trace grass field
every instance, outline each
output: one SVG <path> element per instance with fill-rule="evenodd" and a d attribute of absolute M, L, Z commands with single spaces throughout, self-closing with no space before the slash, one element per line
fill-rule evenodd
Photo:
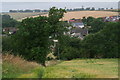
<path fill-rule="evenodd" d="M 56 61 L 52 61 L 47 63 L 49 65 L 46 67 L 44 67 L 39 64 L 38 64 L 34 62 L 29 62 L 24 60 L 17 56 L 16 57 L 12 55 L 6 55 L 4 56 L 3 57 L 3 69 L 2 71 L 3 73 L 2 77 L 5 78 L 118 78 L 118 59 L 78 59 L 67 61 L 59 61 L 56 65 Z"/>
<path fill-rule="evenodd" d="M 118 78 L 118 60 L 116 59 L 91 59 L 93 60 L 87 59 L 77 59 L 79 60 L 64 61 L 61 63 L 54 66 L 47 67 L 45 70 L 43 78 Z"/>

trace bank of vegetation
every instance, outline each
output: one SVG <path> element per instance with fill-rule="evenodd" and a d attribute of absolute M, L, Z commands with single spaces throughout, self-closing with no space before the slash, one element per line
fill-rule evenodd
<path fill-rule="evenodd" d="M 52 52 L 50 46 L 54 45 L 53 40 L 56 39 L 59 41 L 54 52 L 55 52 L 54 55 L 58 57 L 58 56 L 61 58 L 59 59 L 64 59 L 68 60 L 76 58 L 118 58 L 118 51 L 119 47 L 118 42 L 119 42 L 118 37 L 119 32 L 120 28 L 119 29 L 120 23 L 118 22 L 105 22 L 100 18 L 96 18 L 98 19 L 91 17 L 85 18 L 84 16 L 83 21 L 86 26 L 91 26 L 91 28 L 89 28 L 89 35 L 88 35 L 82 40 L 81 40 L 77 38 L 64 35 L 65 34 L 63 33 L 68 31 L 69 24 L 65 23 L 67 22 L 59 21 L 59 19 L 61 19 L 66 11 L 63 9 L 58 9 L 54 7 L 52 8 L 51 8 L 49 13 L 49 17 L 43 16 L 38 17 L 34 18 L 28 18 L 22 21 L 19 26 L 19 29 L 16 34 L 10 36 L 4 37 L 3 38 L 3 51 L 12 51 L 13 54 L 16 55 L 18 54 L 24 56 L 25 59 L 32 61 L 36 61 L 39 63 L 45 63 L 46 57 L 48 53 Z M 59 53 L 61 54 L 57 55 L 58 50 L 57 47 L 59 47 Z"/>

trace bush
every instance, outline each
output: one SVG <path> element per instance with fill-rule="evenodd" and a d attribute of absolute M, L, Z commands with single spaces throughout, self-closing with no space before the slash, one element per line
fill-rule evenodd
<path fill-rule="evenodd" d="M 62 58 L 60 59 L 67 60 L 71 60 L 76 58 L 80 58 L 80 55 L 79 50 L 75 49 L 77 48 L 70 47 L 66 47 L 63 52 L 62 52 L 60 56 Z"/>
<path fill-rule="evenodd" d="M 12 41 L 11 36 L 3 36 L 2 39 L 2 49 L 3 53 L 5 51 L 12 51 L 13 46 L 13 42 Z"/>
<path fill-rule="evenodd" d="M 59 47 L 60 51 L 59 49 L 60 54 L 60 58 L 66 60 L 70 60 L 76 58 L 80 58 L 81 56 L 81 51 L 80 53 L 81 47 L 81 40 L 80 39 L 68 36 L 64 36 L 66 35 L 62 36 L 61 40 L 60 38 L 60 42 L 59 45 L 60 43 Z"/>
<path fill-rule="evenodd" d="M 114 58 L 118 57 L 118 45 L 119 47 L 118 42 L 119 42 L 118 37 L 119 32 L 120 28 L 119 29 L 120 23 L 118 22 L 116 23 L 107 23 L 106 27 L 100 31 L 94 34 L 88 35 L 83 41 L 84 49 L 85 49 L 84 53 L 87 54 L 89 54 L 89 58 L 95 58 L 93 57 L 97 56 L 105 58 Z"/>

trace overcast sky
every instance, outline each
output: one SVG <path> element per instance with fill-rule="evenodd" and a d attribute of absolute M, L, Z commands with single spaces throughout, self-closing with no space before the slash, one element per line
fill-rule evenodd
<path fill-rule="evenodd" d="M 64 7 L 69 8 L 81 8 L 83 5 L 85 9 L 87 7 L 104 8 L 112 8 L 117 9 L 118 7 L 118 2 L 3 2 L 2 5 L 2 11 L 5 12 L 9 12 L 7 11 L 11 10 L 24 9 L 22 10 L 27 9 L 47 9 L 48 11 L 49 8 L 54 6 L 60 8 L 66 8 Z"/>
<path fill-rule="evenodd" d="M 119 2 L 120 0 L 0 0 L 3 2 Z"/>

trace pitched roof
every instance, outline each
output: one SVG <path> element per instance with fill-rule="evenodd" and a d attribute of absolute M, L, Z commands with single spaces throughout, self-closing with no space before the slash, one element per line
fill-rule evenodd
<path fill-rule="evenodd" d="M 88 29 L 76 28 L 75 28 L 71 30 L 71 33 L 81 33 L 81 35 L 87 35 L 88 33 Z"/>

